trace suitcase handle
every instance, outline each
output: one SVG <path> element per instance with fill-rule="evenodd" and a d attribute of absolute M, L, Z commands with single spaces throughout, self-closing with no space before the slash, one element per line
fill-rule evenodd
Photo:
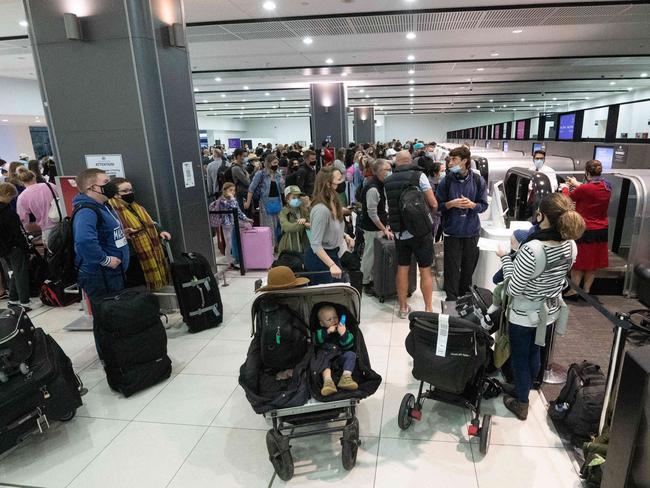
<path fill-rule="evenodd" d="M 167 253 L 168 261 L 169 259 L 170 264 L 174 264 L 174 259 L 169 240 L 165 239 L 162 239 L 164 243 Z"/>

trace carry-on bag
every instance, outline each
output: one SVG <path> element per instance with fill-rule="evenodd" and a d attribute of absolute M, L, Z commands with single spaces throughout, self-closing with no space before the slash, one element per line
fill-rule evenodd
<path fill-rule="evenodd" d="M 168 242 L 166 242 L 168 258 L 171 264 L 172 279 L 181 314 L 190 332 L 193 333 L 218 326 L 223 320 L 223 307 L 217 282 L 207 259 L 199 253 L 182 253 L 180 257 L 174 258 Z"/>
<path fill-rule="evenodd" d="M 40 293 L 40 300 L 45 305 L 53 307 L 64 307 L 73 303 L 79 302 L 81 299 L 81 292 L 73 293 L 66 293 L 65 290 L 66 287 L 62 280 L 55 281 L 49 280 L 45 280 L 41 286 Z"/>
<path fill-rule="evenodd" d="M 26 376 L 14 376 L 0 387 L 0 453 L 12 448 L 29 434 L 37 430 L 42 433 L 49 425 L 52 420 L 66 421 L 70 420 L 75 416 L 77 408 L 82 405 L 81 396 L 82 383 L 73 370 L 71 361 L 56 342 L 40 328 L 34 331 L 34 351 L 29 365 L 30 373 Z"/>
<path fill-rule="evenodd" d="M 396 249 L 396 245 L 394 240 L 390 240 L 382 236 L 383 237 L 375 237 L 374 246 L 373 287 L 374 292 L 381 302 L 396 295 L 397 256 Z M 412 262 L 409 272 L 409 280 L 408 293 L 411 294 L 415 291 L 417 283 L 417 267 L 415 262 Z"/>
<path fill-rule="evenodd" d="M 13 307 L 7 310 L 3 310 L 0 314 L 0 383 L 4 384 L 8 382 L 10 377 L 18 373 L 26 375 L 30 372 L 29 361 L 33 354 L 34 340 L 34 333 L 35 329 L 25 310 L 21 307 Z"/>
<path fill-rule="evenodd" d="M 273 253 L 273 247 L 272 230 L 268 227 L 254 227 L 241 232 L 243 258 L 244 264 L 246 269 L 251 269 L 268 270 L 272 265 L 274 260 Z"/>

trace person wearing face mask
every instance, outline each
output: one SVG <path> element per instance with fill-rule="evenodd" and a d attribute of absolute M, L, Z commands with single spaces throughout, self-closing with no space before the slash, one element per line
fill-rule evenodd
<path fill-rule="evenodd" d="M 304 161 L 295 173 L 295 177 L 292 179 L 291 184 L 294 184 L 303 190 L 306 195 L 311 196 L 313 195 L 316 175 L 316 153 L 310 149 L 304 152 Z"/>
<path fill-rule="evenodd" d="M 552 192 L 556 192 L 558 188 L 558 182 L 557 175 L 554 169 L 545 164 L 546 152 L 542 150 L 536 150 L 533 155 L 533 162 L 529 169 L 535 171 L 543 172 L 548 176 L 550 183 Z M 532 189 L 532 186 L 529 188 Z"/>
<path fill-rule="evenodd" d="M 278 170 L 279 166 L 278 159 L 273 153 L 266 157 L 264 168 L 256 172 L 248 189 L 247 198 L 244 204 L 244 209 L 249 209 L 252 202 L 254 193 L 258 192 L 260 201 L 260 225 L 264 227 L 268 227 L 272 229 L 273 243 L 275 248 L 279 239 L 280 225 L 278 217 L 282 207 L 282 193 L 284 190 L 281 174 Z"/>
<path fill-rule="evenodd" d="M 299 187 L 294 185 L 287 186 L 284 192 L 286 204 L 280 213 L 279 218 L 282 231 L 282 235 L 278 247 L 278 252 L 289 251 L 303 253 L 309 245 L 309 240 L 307 234 L 307 229 L 310 229 L 309 216 L 309 209 L 304 206 L 302 198 L 304 196 Z"/>
<path fill-rule="evenodd" d="M 76 185 L 80 193 L 73 199 L 74 212 L 72 220 L 75 256 L 75 264 L 78 270 L 77 282 L 90 300 L 91 306 L 103 297 L 121 290 L 125 288 L 123 276 L 129 265 L 129 249 L 126 236 L 118 216 L 106 202 L 117 194 L 117 186 L 109 178 L 105 171 L 95 168 L 90 168 L 81 172 L 76 178 Z M 98 347 L 96 323 L 94 324 L 95 342 L 101 359 L 101 352 Z"/>
<path fill-rule="evenodd" d="M 479 258 L 479 251 L 477 245 L 480 233 L 480 222 L 479 215 L 488 208 L 486 183 L 481 176 L 470 169 L 471 154 L 468 148 L 461 146 L 450 151 L 449 174 L 439 183 L 436 194 L 441 209 L 444 247 L 444 285 L 447 301 L 455 301 L 469 291 L 473 274 Z"/>
<path fill-rule="evenodd" d="M 169 269 L 162 245 L 160 240 L 171 240 L 171 235 L 167 232 L 162 230 L 157 222 L 153 220 L 145 208 L 134 200 L 136 196 L 131 182 L 123 178 L 115 178 L 111 181 L 117 186 L 117 193 L 109 202 L 110 206 L 115 210 L 122 224 L 129 243 L 129 265 L 125 272 L 128 287 L 146 285 L 151 292 L 158 290 L 169 283 Z"/>

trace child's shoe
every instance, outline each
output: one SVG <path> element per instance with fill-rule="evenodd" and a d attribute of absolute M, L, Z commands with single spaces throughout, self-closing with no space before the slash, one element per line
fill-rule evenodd
<path fill-rule="evenodd" d="M 350 374 L 345 374 L 341 376 L 341 377 L 338 384 L 338 387 L 345 390 L 357 390 L 358 386 L 357 382 L 355 382 Z"/>
<path fill-rule="evenodd" d="M 321 390 L 321 395 L 324 396 L 329 396 L 337 392 L 337 390 L 336 386 L 331 378 L 329 378 L 324 380 L 324 382 L 323 386 Z"/>

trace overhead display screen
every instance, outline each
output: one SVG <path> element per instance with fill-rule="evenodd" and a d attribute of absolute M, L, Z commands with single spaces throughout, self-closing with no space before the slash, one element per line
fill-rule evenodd
<path fill-rule="evenodd" d="M 558 140 L 573 140 L 575 127 L 575 112 L 570 114 L 566 114 L 559 117 L 559 121 Z"/>

